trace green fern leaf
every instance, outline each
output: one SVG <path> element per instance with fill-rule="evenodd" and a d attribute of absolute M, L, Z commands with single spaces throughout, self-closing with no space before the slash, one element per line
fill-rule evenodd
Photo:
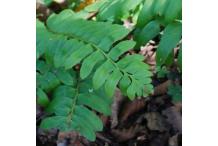
<path fill-rule="evenodd" d="M 89 45 L 85 45 L 83 49 L 79 49 L 73 52 L 67 59 L 65 63 L 65 69 L 69 69 L 71 68 L 80 62 L 81 62 L 81 60 L 90 54 L 94 51 L 92 47 Z"/>
<path fill-rule="evenodd" d="M 128 75 L 126 74 L 124 74 L 124 75 L 121 79 L 119 83 L 119 87 L 121 91 L 124 95 L 127 95 L 127 90 L 129 86 L 131 83 L 131 81 Z"/>
<path fill-rule="evenodd" d="M 50 72 L 46 72 L 45 74 L 38 74 L 37 77 L 37 86 L 41 88 L 41 89 L 46 91 L 47 92 L 51 91 L 52 90 L 60 84 L 60 81 L 59 80 L 54 73 Z"/>
<path fill-rule="evenodd" d="M 44 129 L 50 129 L 54 128 L 63 129 L 63 131 L 66 131 L 68 128 L 66 124 L 65 124 L 67 120 L 67 117 L 61 116 L 52 116 L 54 117 L 49 117 L 44 119 L 41 123 L 40 127 Z"/>
<path fill-rule="evenodd" d="M 43 61 L 41 60 L 37 60 L 36 63 L 36 69 L 39 73 L 43 74 L 49 71 L 50 70 L 50 66 Z"/>
<path fill-rule="evenodd" d="M 55 0 L 41 0 L 46 4 L 44 5 L 48 6 Z"/>
<path fill-rule="evenodd" d="M 113 96 L 117 85 L 119 81 L 122 77 L 122 73 L 117 69 L 115 69 L 111 74 L 106 81 L 105 86 L 105 90 L 107 95 L 111 97 L 112 96 Z"/>
<path fill-rule="evenodd" d="M 159 16 L 163 16 L 163 15 L 166 10 L 167 5 L 168 7 L 169 1 L 170 0 L 157 0 L 157 2 L 155 2 L 154 6 L 153 13 Z"/>
<path fill-rule="evenodd" d="M 36 92 L 37 96 L 37 104 L 43 107 L 45 107 L 49 104 L 49 100 L 47 95 L 42 89 L 38 88 L 37 89 L 37 94 Z"/>
<path fill-rule="evenodd" d="M 146 44 L 147 43 L 155 37 L 159 35 L 162 31 L 160 28 L 163 27 L 164 29 L 163 33 L 165 33 L 161 36 L 161 40 L 158 48 L 156 58 L 158 67 L 159 66 L 163 64 L 164 64 L 168 66 L 172 64 L 174 62 L 173 57 L 174 59 L 174 55 L 172 51 L 173 47 L 176 47 L 176 45 L 179 41 L 181 38 L 181 22 L 177 19 L 181 19 L 182 9 L 182 4 L 181 0 L 145 0 L 144 6 L 143 7 L 139 15 L 137 22 L 134 38 L 137 42 L 137 44 L 135 47 L 136 50 L 139 50 L 141 46 Z"/>
<path fill-rule="evenodd" d="M 172 98 L 174 102 L 181 102 L 182 100 L 182 89 L 181 85 L 176 85 L 170 84 L 169 88 L 168 86 L 168 92 L 167 90 L 168 96 L 169 94 Z"/>
<path fill-rule="evenodd" d="M 143 7 L 138 17 L 137 26 L 138 28 L 142 28 L 144 26 L 154 18 L 154 12 L 153 14 L 154 5 L 155 1 L 158 1 L 156 0 L 145 0 L 144 6 Z"/>
<path fill-rule="evenodd" d="M 65 97 L 71 97 L 76 95 L 76 89 L 73 88 L 69 86 L 61 85 L 63 86 L 59 86 L 58 89 L 57 87 L 53 94 L 53 98 L 57 98 L 62 96 Z"/>
<path fill-rule="evenodd" d="M 135 33 L 135 40 L 137 41 L 137 45 L 134 47 L 138 50 L 141 48 L 139 47 L 146 44 L 160 33 L 160 23 L 159 25 L 158 21 L 152 21 L 150 22 L 141 29 L 138 29 Z"/>
<path fill-rule="evenodd" d="M 107 102 L 102 99 L 104 98 L 95 95 L 93 94 L 80 94 L 78 97 L 78 104 L 86 105 L 87 106 L 91 108 L 96 110 L 97 111 L 102 113 L 106 115 L 110 115 L 111 113 L 110 106 L 108 106 Z"/>
<path fill-rule="evenodd" d="M 142 1 L 143 0 L 108 0 L 99 10 L 99 14 L 97 15 L 97 19 L 100 20 L 105 20 L 113 22 L 114 21 L 118 21 L 120 19 L 126 18 L 130 15 L 129 14 L 130 11 L 135 9 Z"/>
<path fill-rule="evenodd" d="M 145 2 L 141 11 L 138 17 L 137 23 L 136 27 L 141 29 L 142 28 L 147 25 L 150 21 L 156 20 L 160 22 L 159 23 L 165 26 L 174 21 L 177 19 L 180 19 L 182 8 L 182 4 L 181 0 L 145 0 Z"/>
<path fill-rule="evenodd" d="M 69 36 L 82 41 L 85 43 L 90 43 L 101 49 L 105 51 L 108 51 L 113 43 L 121 39 L 126 36 L 129 32 L 128 30 L 121 26 L 116 24 L 112 25 L 109 23 L 104 22 L 100 22 L 88 21 L 76 18 L 74 13 L 70 10 L 65 10 L 60 13 L 60 14 L 56 15 L 56 14 L 50 16 L 47 21 L 48 28 L 53 32 Z M 98 29 L 102 27 L 105 29 Z M 64 21 L 65 23 L 62 22 Z"/>
<path fill-rule="evenodd" d="M 37 67 L 36 67 L 38 72 L 37 77 L 37 87 L 39 87 L 48 92 L 52 90 L 60 84 L 62 83 L 66 85 L 75 86 L 76 83 L 75 78 L 75 72 L 71 70 L 64 70 L 63 68 L 59 68 L 57 69 L 46 63 L 45 61 L 41 60 L 37 60 Z"/>
<path fill-rule="evenodd" d="M 53 113 L 56 115 L 49 117 L 45 118 L 41 123 L 40 127 L 44 129 L 58 128 L 62 131 L 70 131 L 72 130 L 77 131 L 88 139 L 94 141 L 96 136 L 94 132 L 103 130 L 103 126 L 102 122 L 96 114 L 86 107 L 88 107 L 106 115 L 110 115 L 111 113 L 110 107 L 111 103 L 104 99 L 108 96 L 99 96 L 97 91 L 90 92 L 88 87 L 90 87 L 89 82 L 81 82 L 79 81 L 76 88 L 64 85 L 60 86 L 55 90 L 53 95 L 53 99 L 48 106 L 46 110 L 49 113 Z"/>
<path fill-rule="evenodd" d="M 169 24 L 165 29 L 159 45 L 157 49 L 157 65 L 160 66 L 165 63 L 165 62 L 170 54 L 171 54 L 173 50 L 179 42 L 181 40 L 182 26 L 180 22 L 176 22 Z"/>
<path fill-rule="evenodd" d="M 177 18 L 179 17 L 180 13 L 182 10 L 182 0 L 167 0 L 169 1 L 165 11 L 163 15 L 164 15 L 164 17 L 165 21 L 169 23 L 170 22 L 171 22 Z"/>
<path fill-rule="evenodd" d="M 157 36 L 161 36 L 161 40 L 157 50 L 157 65 L 167 64 L 172 61 L 173 53 L 172 49 L 177 45 L 181 38 L 181 23 L 176 20 L 181 18 L 180 0 L 146 0 L 139 15 L 137 22 L 134 40 L 127 40 L 130 30 L 121 25 L 110 23 L 130 16 L 135 9 L 141 10 L 139 6 L 145 0 L 110 0 L 85 8 L 83 12 L 75 14 L 72 10 L 64 10 L 58 14 L 52 14 L 47 21 L 45 25 L 37 19 L 37 46 L 37 103 L 46 108 L 48 115 L 41 123 L 40 127 L 44 129 L 50 129 L 55 128 L 64 131 L 76 131 L 89 140 L 93 142 L 96 138 L 95 132 L 103 130 L 103 125 L 101 119 L 97 116 L 100 112 L 105 115 L 111 115 L 112 96 L 114 95 L 116 88 L 119 88 L 123 94 L 127 96 L 132 100 L 136 97 L 147 96 L 153 92 L 150 67 L 144 63 L 144 56 L 135 54 L 128 53 L 132 48 L 139 48 Z M 98 22 L 81 19 L 89 12 L 99 10 L 96 19 L 111 22 Z M 179 53 L 178 60 L 180 66 L 181 53 Z M 162 27 L 164 29 L 162 37 L 161 35 Z"/>
<path fill-rule="evenodd" d="M 100 51 L 96 51 L 90 55 L 83 61 L 82 66 L 80 71 L 80 75 L 82 79 L 85 79 L 92 71 L 95 65 L 99 62 L 104 60 L 104 56 Z"/>
<path fill-rule="evenodd" d="M 76 81 L 75 80 L 74 76 L 73 78 L 69 71 L 66 71 L 61 68 L 61 69 L 56 70 L 56 72 L 55 73 L 57 77 L 63 84 L 71 86 L 74 86 Z"/>
<path fill-rule="evenodd" d="M 128 51 L 134 47 L 136 43 L 134 41 L 128 40 L 127 41 L 123 41 L 118 44 L 114 47 L 112 48 L 108 55 L 109 55 L 109 56 L 112 60 L 117 61 L 121 55 Z"/>
<path fill-rule="evenodd" d="M 107 61 L 101 65 L 96 71 L 93 77 L 93 85 L 94 89 L 97 89 L 101 87 L 104 83 L 110 74 L 114 69 L 114 68 L 113 64 L 109 61 Z"/>
<path fill-rule="evenodd" d="M 93 85 L 94 89 L 98 89 L 103 86 L 105 86 L 105 90 L 108 96 L 113 96 L 114 91 L 121 78 L 125 75 L 129 77 L 131 81 L 134 80 L 138 82 L 137 86 L 141 92 L 137 92 L 139 96 L 145 95 L 144 92 L 147 85 L 152 83 L 147 83 L 139 82 L 140 79 L 133 75 L 138 73 L 142 70 L 147 70 L 142 78 L 150 78 L 149 66 L 142 62 L 143 58 L 133 55 L 129 55 L 133 57 L 124 57 L 123 59 L 119 60 L 120 57 L 135 46 L 135 42 L 130 40 L 124 41 L 120 41 L 123 38 L 130 32 L 122 26 L 105 22 L 98 22 L 90 21 L 79 19 L 74 17 L 74 13 L 70 10 L 66 10 L 57 15 L 55 14 L 50 17 L 47 22 L 48 29 L 53 33 L 58 35 L 60 37 L 53 38 L 48 42 L 47 49 L 45 54 L 47 63 L 49 64 L 53 64 L 57 67 L 65 67 L 66 70 L 70 69 L 77 64 L 82 64 L 80 71 L 80 77 L 83 79 L 87 78 L 93 72 Z M 136 66 L 140 65 L 133 73 L 131 70 L 136 68 Z M 120 42 L 115 45 L 113 44 L 118 41 Z M 63 20 L 66 23 L 62 23 Z M 148 72 L 149 76 L 146 76 Z M 110 89 L 107 87 L 112 87 Z"/>
<path fill-rule="evenodd" d="M 137 90 L 138 92 L 138 87 L 136 82 L 133 80 L 127 90 L 127 94 L 132 101 L 136 95 Z"/>
<path fill-rule="evenodd" d="M 37 19 L 36 22 L 36 59 L 40 58 L 42 55 L 43 57 L 43 55 L 45 51 L 45 45 L 46 45 L 50 35 L 51 35 L 47 30 L 44 24 Z"/>

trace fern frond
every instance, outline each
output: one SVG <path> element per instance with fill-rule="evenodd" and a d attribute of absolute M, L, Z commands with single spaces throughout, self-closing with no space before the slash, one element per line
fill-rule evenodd
<path fill-rule="evenodd" d="M 138 17 L 135 33 L 134 38 L 135 41 L 137 41 L 137 46 L 136 44 L 135 49 L 140 49 L 140 46 L 144 45 L 154 38 L 159 35 L 162 31 L 161 27 L 163 27 L 163 35 L 161 36 L 161 40 L 158 48 L 157 49 L 157 53 L 156 58 L 158 67 L 159 66 L 164 65 L 168 65 L 172 64 L 173 60 L 173 50 L 179 42 L 181 39 L 181 23 L 179 20 L 181 19 L 182 7 L 182 1 L 180 0 L 146 0 L 142 9 Z"/>
<path fill-rule="evenodd" d="M 46 45 L 50 34 L 47 30 L 43 23 L 41 22 L 37 19 L 36 22 L 36 59 L 40 58 L 44 53 L 45 49 L 45 45 Z"/>
<path fill-rule="evenodd" d="M 36 94 L 37 96 L 37 104 L 43 107 L 45 107 L 49 104 L 49 100 L 47 95 L 41 88 L 37 88 Z"/>
<path fill-rule="evenodd" d="M 130 12 L 131 11 L 135 10 L 137 6 L 141 3 L 142 3 L 142 0 L 108 0 L 99 10 L 99 14 L 97 15 L 97 19 L 101 21 L 105 21 L 106 20 L 111 22 L 121 20 L 119 19 L 127 18 L 129 16 Z"/>
<path fill-rule="evenodd" d="M 37 60 L 37 64 L 36 68 L 38 72 L 37 73 L 37 88 L 42 88 L 40 89 L 47 91 L 45 92 L 49 92 L 51 91 L 61 84 L 63 84 L 71 86 L 75 86 L 76 83 L 75 72 L 71 70 L 65 70 L 61 68 L 55 68 L 52 66 L 45 63 L 45 61 L 41 60 Z"/>
<path fill-rule="evenodd" d="M 170 24 L 164 29 L 163 36 L 162 35 L 160 43 L 157 49 L 157 54 L 156 59 L 157 63 L 159 66 L 165 63 L 168 58 L 173 51 L 173 50 L 179 42 L 181 40 L 182 28 L 182 24 L 179 22 L 175 22 Z"/>
<path fill-rule="evenodd" d="M 106 115 L 110 115 L 111 113 L 110 106 L 112 102 L 106 95 L 102 96 L 99 94 L 100 90 L 96 91 L 93 91 L 91 86 L 89 82 L 83 82 L 77 81 L 77 87 L 74 88 L 70 86 L 62 85 L 55 89 L 53 95 L 53 99 L 48 106 L 46 110 L 49 113 L 53 113 L 56 115 L 45 118 L 41 123 L 40 127 L 44 129 L 48 129 L 57 128 L 62 131 L 69 131 L 73 130 L 78 132 L 89 140 L 94 141 L 96 137 L 95 134 L 96 131 L 100 131 L 104 128 L 102 122 L 96 114 L 88 108 L 93 109 L 97 111 Z"/>
<path fill-rule="evenodd" d="M 155 1 L 160 1 L 158 0 L 145 0 L 144 6 L 143 7 L 138 17 L 138 19 L 136 27 L 141 28 L 146 25 L 149 21 L 151 21 L 154 17 L 153 9 Z"/>
<path fill-rule="evenodd" d="M 161 30 L 160 31 L 160 26 L 159 22 L 154 20 L 155 21 L 151 21 L 141 29 L 137 29 L 135 32 L 134 39 L 136 40 L 137 44 L 135 47 L 136 48 L 140 48 L 140 46 L 141 46 L 148 43 L 149 41 L 158 35 L 159 35 L 159 34 Z"/>
<path fill-rule="evenodd" d="M 141 28 L 148 24 L 150 21 L 154 20 L 158 20 L 159 22 L 160 23 L 165 26 L 174 21 L 177 19 L 181 19 L 180 17 L 182 9 L 182 1 L 180 0 L 145 0 L 144 6 L 143 7 L 138 17 L 137 25 L 136 26 L 137 28 Z"/>
<path fill-rule="evenodd" d="M 105 90 L 108 96 L 113 96 L 116 86 L 125 75 L 130 80 L 130 84 L 128 84 L 129 90 L 127 89 L 125 93 L 132 99 L 136 96 L 141 96 L 149 94 L 151 91 L 152 86 L 150 77 L 153 76 L 149 70 L 149 66 L 142 62 L 143 60 L 135 59 L 134 55 L 130 55 L 120 60 L 119 61 L 120 56 L 127 52 L 135 46 L 135 42 L 131 40 L 121 41 L 120 40 L 125 37 L 130 31 L 122 26 L 105 22 L 96 22 L 79 19 L 75 18 L 71 10 L 66 10 L 61 13 L 57 15 L 53 15 L 48 19 L 47 24 L 48 30 L 53 33 L 58 35 L 62 35 L 61 37 L 51 38 L 48 43 L 47 48 L 45 52 L 46 60 L 49 64 L 54 64 L 55 68 L 63 67 L 67 70 L 78 64 L 82 64 L 80 72 L 80 77 L 83 79 L 87 78 L 94 71 L 93 78 L 93 85 L 94 89 L 98 89 L 102 86 L 105 86 Z M 134 86 L 138 90 L 130 90 Z M 120 42 L 115 45 L 114 43 L 120 41 Z M 121 83 L 120 86 L 124 86 Z"/>
<path fill-rule="evenodd" d="M 41 122 L 40 127 L 44 129 L 50 129 L 54 128 L 63 131 L 76 131 L 91 141 L 96 140 L 96 131 L 103 131 L 103 124 L 98 114 L 111 115 L 112 96 L 114 95 L 116 88 L 119 88 L 123 94 L 132 100 L 136 97 L 147 97 L 153 90 L 150 67 L 144 61 L 144 56 L 137 54 L 133 54 L 129 53 L 131 49 L 137 49 L 151 40 L 160 36 L 160 42 L 156 52 L 156 58 L 157 66 L 165 65 L 169 61 L 173 59 L 173 50 L 179 43 L 181 39 L 181 4 L 181 0 L 102 0 L 86 7 L 76 14 L 71 10 L 64 10 L 58 14 L 52 14 L 47 20 L 45 24 L 38 20 L 36 21 L 37 37 L 36 43 L 37 61 L 36 73 L 37 81 L 37 103 L 44 108 L 47 115 Z M 137 18 L 136 29 L 130 30 L 121 25 L 110 23 L 117 22 L 125 18 L 129 18 L 129 16 L 133 16 L 133 24 Z M 96 17 L 97 21 L 83 20 L 91 12 L 97 12 Z M 180 50 L 178 60 L 179 67 L 181 67 L 181 48 Z M 134 31 L 134 40 L 130 40 L 129 35 Z M 174 96 L 174 89 L 167 94 Z M 99 21 L 110 21 L 108 22 L 97 22 Z"/>
<path fill-rule="evenodd" d="M 39 74 L 38 72 L 37 77 L 37 86 L 41 88 L 41 89 L 46 91 L 47 92 L 51 91 L 52 90 L 57 87 L 60 83 L 59 79 L 58 79 L 54 73 L 50 72 L 46 72 L 45 74 Z"/>

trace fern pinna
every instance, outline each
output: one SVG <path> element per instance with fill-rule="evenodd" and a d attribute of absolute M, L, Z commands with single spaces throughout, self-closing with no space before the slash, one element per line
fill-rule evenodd
<path fill-rule="evenodd" d="M 47 94 L 51 96 L 51 102 L 45 107 L 47 112 L 52 114 L 51 116 L 44 119 L 41 124 L 41 128 L 57 128 L 64 131 L 67 130 L 75 130 L 90 140 L 95 140 L 95 131 L 101 131 L 103 127 L 101 121 L 92 110 L 108 115 L 110 114 L 111 98 L 107 97 L 112 97 L 117 87 L 121 90 L 123 94 L 128 96 L 132 100 L 137 96 L 143 96 L 145 97 L 152 92 L 153 88 L 151 81 L 152 74 L 149 70 L 149 66 L 143 62 L 144 57 L 138 54 L 128 55 L 126 53 L 135 46 L 135 42 L 131 40 L 123 40 L 131 31 L 120 25 L 103 22 L 97 22 L 80 19 L 70 10 L 65 10 L 58 14 L 54 14 L 49 17 L 46 23 L 46 26 L 41 22 L 37 20 L 37 85 L 38 94 L 44 92 L 46 94 L 39 94 L 37 96 L 47 95 Z"/>
<path fill-rule="evenodd" d="M 144 45 L 157 36 L 161 33 L 163 33 L 162 34 L 159 45 L 157 49 L 156 61 L 158 66 L 164 65 L 168 65 L 172 64 L 173 60 L 173 50 L 179 43 L 181 39 L 182 33 L 182 21 L 181 23 L 182 15 L 182 0 L 145 0 L 143 7 L 140 12 L 137 21 L 135 33 L 134 38 L 135 41 L 137 41 L 137 46 L 136 44 L 135 49 L 139 49 L 141 45 Z"/>

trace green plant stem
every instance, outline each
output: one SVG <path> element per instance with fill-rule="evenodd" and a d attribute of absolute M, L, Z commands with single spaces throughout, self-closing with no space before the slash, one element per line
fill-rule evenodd
<path fill-rule="evenodd" d="M 73 115 L 75 108 L 79 93 L 79 91 L 80 79 L 78 76 L 77 80 L 78 78 L 77 82 L 76 93 L 74 98 L 72 102 L 72 107 L 70 112 L 69 113 L 69 114 L 67 122 L 70 126 L 71 121 L 70 123 L 71 120 L 72 122 Z"/>

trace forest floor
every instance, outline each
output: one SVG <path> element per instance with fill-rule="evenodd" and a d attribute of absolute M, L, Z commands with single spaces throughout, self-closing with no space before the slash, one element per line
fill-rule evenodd
<path fill-rule="evenodd" d="M 133 102 L 125 100 L 127 99 L 122 97 L 117 92 L 116 101 L 113 105 L 113 113 L 111 117 L 107 117 L 101 116 L 103 122 L 105 127 L 103 132 L 97 133 L 97 138 L 95 142 L 89 142 L 77 134 L 72 132 L 66 133 L 55 130 L 44 132 L 46 131 L 40 131 L 40 129 L 37 129 L 37 146 L 181 146 L 182 132 L 181 123 L 182 119 L 181 114 L 181 103 L 173 104 L 171 101 L 170 97 L 166 94 L 134 100 Z M 160 85 L 167 84 L 165 82 Z"/>
<path fill-rule="evenodd" d="M 172 68 L 168 76 L 170 77 L 157 78 L 156 75 L 153 78 L 153 85 L 155 86 L 153 95 L 146 97 L 142 97 L 131 101 L 127 98 L 122 96 L 117 89 L 112 106 L 112 114 L 109 118 L 99 114 L 104 124 L 104 131 L 97 133 L 97 138 L 95 142 L 90 142 L 85 139 L 81 137 L 76 133 L 72 132 L 58 132 L 57 130 L 45 131 L 40 130 L 42 129 L 37 129 L 37 146 L 182 146 L 182 106 L 181 102 L 174 102 L 171 97 L 171 96 L 167 94 L 168 88 L 172 82 L 178 84 L 178 81 L 181 85 L 181 74 L 174 68 Z M 148 59 L 150 59 L 150 66 L 154 65 L 152 59 L 148 54 L 152 54 L 149 50 L 154 51 L 153 54 L 155 54 L 155 50 L 151 49 L 156 47 L 152 45 L 149 45 L 139 52 L 145 56 L 145 60 L 148 64 Z M 43 114 L 42 110 L 37 106 L 37 123 L 40 123 L 40 119 L 42 118 Z"/>
<path fill-rule="evenodd" d="M 131 102 L 128 98 L 122 96 L 117 89 L 112 106 L 112 114 L 109 118 L 99 114 L 104 124 L 104 131 L 97 133 L 97 137 L 95 142 L 90 142 L 85 139 L 74 132 L 60 132 L 56 130 L 44 131 L 37 128 L 37 135 L 36 139 L 37 143 L 37 146 L 182 146 L 182 102 L 175 102 L 172 98 L 168 93 L 168 88 L 171 83 L 178 85 L 181 85 L 182 80 L 181 77 L 181 73 L 179 73 L 175 66 L 171 66 L 166 74 L 164 71 L 161 78 L 155 73 L 152 80 L 154 87 L 154 91 L 153 95 L 146 97 L 139 97 Z M 156 46 L 154 42 L 151 42 L 139 51 L 141 52 L 136 52 L 145 56 L 145 62 L 150 65 L 154 73 L 156 66 L 155 56 L 156 52 Z M 45 20 L 51 13 L 44 7 L 39 5 L 37 8 L 37 14 L 45 14 L 43 15 L 37 15 L 41 20 Z M 38 126 L 44 115 L 43 110 L 37 106 L 37 110 L 36 117 L 37 124 Z M 54 9 L 60 9 L 59 7 L 53 6 Z M 177 49 L 175 49 L 175 53 L 177 53 Z M 132 53 L 137 53 L 135 52 L 129 52 Z"/>

